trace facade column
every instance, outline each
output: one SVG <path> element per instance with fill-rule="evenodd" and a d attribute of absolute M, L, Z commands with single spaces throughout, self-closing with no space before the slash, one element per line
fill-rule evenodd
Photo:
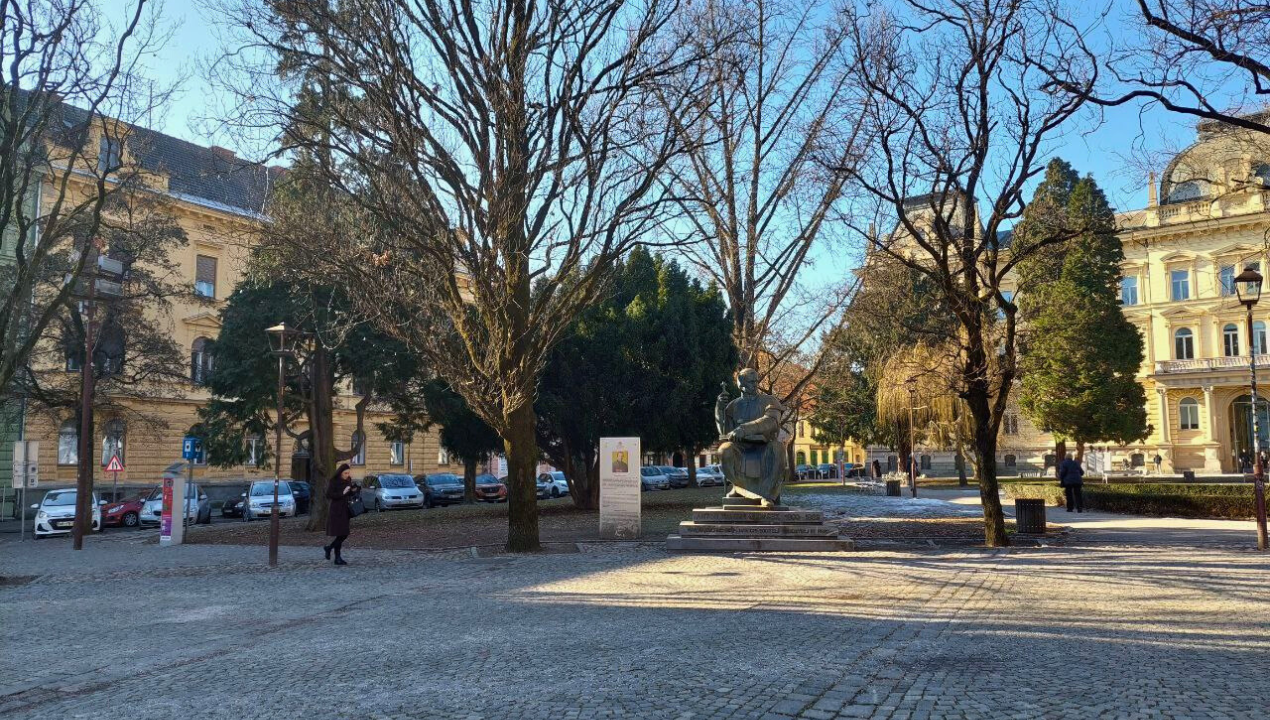
<path fill-rule="evenodd" d="M 1213 397 L 1213 385 L 1203 385 L 1206 419 L 1205 429 L 1206 441 L 1204 448 L 1204 464 L 1202 470 L 1203 474 L 1219 474 L 1223 473 L 1221 448 L 1218 438 L 1218 433 L 1215 403 Z"/>
<path fill-rule="evenodd" d="M 1168 397 L 1166 388 L 1157 388 L 1157 393 L 1159 398 L 1160 416 L 1160 435 L 1162 443 L 1166 444 L 1170 443 L 1170 425 L 1169 418 Z"/>

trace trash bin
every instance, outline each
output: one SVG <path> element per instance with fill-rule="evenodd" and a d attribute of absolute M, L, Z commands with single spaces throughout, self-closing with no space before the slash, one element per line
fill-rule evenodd
<path fill-rule="evenodd" d="M 899 497 L 901 494 L 901 484 L 899 480 L 886 480 L 886 496 Z"/>
<path fill-rule="evenodd" d="M 1044 534 L 1046 530 L 1046 520 L 1045 501 L 1041 499 L 1021 499 L 1015 499 L 1016 532 L 1022 534 Z"/>
<path fill-rule="evenodd" d="M 1192 470 L 1185 470 L 1182 474 L 1182 478 L 1184 482 L 1195 482 L 1195 472 Z"/>

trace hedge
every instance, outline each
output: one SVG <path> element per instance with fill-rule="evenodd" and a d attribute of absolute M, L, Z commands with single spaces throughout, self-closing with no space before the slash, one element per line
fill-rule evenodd
<path fill-rule="evenodd" d="M 1087 482 L 1084 486 L 1084 504 L 1087 508 L 1119 513 L 1154 516 L 1207 517 L 1238 519 L 1249 519 L 1255 514 L 1252 484 L 1145 483 L 1141 484 L 1114 484 L 1106 485 Z M 1052 481 L 1046 483 L 1034 482 L 1002 482 L 1003 492 L 1008 499 L 1025 498 L 1043 498 L 1048 505 L 1061 506 L 1065 504 L 1064 490 Z"/>

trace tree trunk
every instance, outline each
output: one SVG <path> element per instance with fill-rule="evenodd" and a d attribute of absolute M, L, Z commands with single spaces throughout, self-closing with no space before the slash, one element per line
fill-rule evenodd
<path fill-rule="evenodd" d="M 1059 464 L 1066 458 L 1066 441 L 1061 439 L 1055 441 L 1055 452 L 1054 471 L 1056 477 Z"/>
<path fill-rule="evenodd" d="M 1075 460 L 1079 463 L 1083 464 L 1085 449 L 1085 444 L 1083 440 L 1078 440 L 1076 446 Z"/>
<path fill-rule="evenodd" d="M 976 459 L 978 481 L 985 522 L 985 543 L 990 547 L 1004 547 L 1010 545 L 1005 529 L 1004 517 L 1000 500 L 996 469 L 997 438 L 991 422 L 990 396 L 986 379 L 971 379 L 967 400 L 973 422 L 973 442 Z"/>
<path fill-rule="evenodd" d="M 473 504 L 477 501 L 476 494 L 476 481 L 475 483 L 477 462 L 475 459 L 464 459 L 464 504 Z"/>
<path fill-rule="evenodd" d="M 791 437 L 791 441 L 785 444 L 786 462 L 787 475 L 786 482 L 793 482 L 797 481 L 797 468 L 794 444 Z"/>
<path fill-rule="evenodd" d="M 689 488 L 697 488 L 696 459 L 697 454 L 695 448 L 688 448 L 683 451 L 685 456 L 685 467 L 687 471 Z"/>
<path fill-rule="evenodd" d="M 508 461 L 509 523 L 507 549 L 512 552 L 534 551 L 540 548 L 535 476 L 538 454 L 536 439 L 536 416 L 531 404 L 527 403 L 509 412 L 506 417 L 508 432 L 504 439 L 505 453 Z"/>
<path fill-rule="evenodd" d="M 325 531 L 329 502 L 326 497 L 326 485 L 333 476 L 337 464 L 334 432 L 333 405 L 334 381 L 330 371 L 330 358 L 325 350 L 318 346 L 310 359 L 310 372 L 311 394 L 308 415 L 310 434 L 311 474 L 313 478 L 310 512 L 306 527 L 307 531 Z M 283 450 L 278 448 L 279 457 L 283 456 Z"/>
<path fill-rule="evenodd" d="M 964 440 L 962 430 L 962 420 L 961 416 L 962 412 L 960 408 L 961 402 L 959 399 L 954 401 L 954 424 L 956 448 L 955 462 L 958 475 L 959 486 L 964 487 L 968 485 L 968 480 L 965 465 L 965 451 Z"/>

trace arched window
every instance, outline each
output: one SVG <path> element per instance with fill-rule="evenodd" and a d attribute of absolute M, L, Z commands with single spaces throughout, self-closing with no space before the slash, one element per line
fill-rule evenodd
<path fill-rule="evenodd" d="M 1173 186 L 1168 196 L 1167 201 L 1169 203 L 1185 202 L 1199 199 L 1204 196 L 1207 182 L 1198 180 L 1193 180 L 1179 183 Z"/>
<path fill-rule="evenodd" d="M 1253 337 L 1252 339 L 1256 354 L 1265 354 L 1270 351 L 1267 346 L 1267 335 L 1265 322 L 1259 321 L 1253 323 Z"/>
<path fill-rule="evenodd" d="M 351 459 L 351 465 L 362 466 L 366 464 L 366 441 L 365 434 L 356 430 L 352 435 L 351 442 L 356 454 Z"/>
<path fill-rule="evenodd" d="M 819 465 L 818 460 L 819 458 L 818 451 L 813 449 L 810 453 L 811 461 L 811 465 Z"/>
<path fill-rule="evenodd" d="M 931 469 L 931 456 L 927 455 L 921 455 L 919 461 L 921 470 L 927 470 Z"/>
<path fill-rule="evenodd" d="M 117 456 L 121 463 L 126 463 L 125 453 L 126 423 L 121 419 L 113 419 L 106 423 L 104 427 L 102 445 L 102 458 L 101 462 L 103 466 L 107 465 L 112 456 Z"/>
<path fill-rule="evenodd" d="M 1239 333 L 1237 325 L 1233 324 L 1228 324 L 1223 327 L 1223 339 L 1224 355 L 1228 357 L 1234 357 L 1240 355 L 1239 342 Z"/>
<path fill-rule="evenodd" d="M 1180 428 L 1183 430 L 1195 430 L 1199 429 L 1199 405 L 1197 399 L 1190 397 L 1186 397 L 1181 400 L 1179 404 L 1179 416 Z"/>
<path fill-rule="evenodd" d="M 1012 454 L 1008 454 L 1004 456 L 1003 463 L 1006 468 L 1012 468 L 1016 467 L 1016 456 Z"/>
<path fill-rule="evenodd" d="M 802 451 L 796 451 L 796 465 L 806 465 L 806 453 Z"/>
<path fill-rule="evenodd" d="M 213 365 L 213 360 L 211 352 L 211 341 L 203 336 L 194 340 L 191 349 L 190 379 L 196 385 L 206 385 L 210 376 Z"/>
<path fill-rule="evenodd" d="M 1194 351 L 1193 334 L 1191 330 L 1187 328 L 1181 328 L 1176 331 L 1174 335 L 1175 347 L 1175 359 L 1180 360 L 1187 360 L 1194 359 Z"/>
<path fill-rule="evenodd" d="M 60 425 L 58 437 L 58 465 L 78 465 L 78 425 L 74 419 L 68 419 Z"/>

